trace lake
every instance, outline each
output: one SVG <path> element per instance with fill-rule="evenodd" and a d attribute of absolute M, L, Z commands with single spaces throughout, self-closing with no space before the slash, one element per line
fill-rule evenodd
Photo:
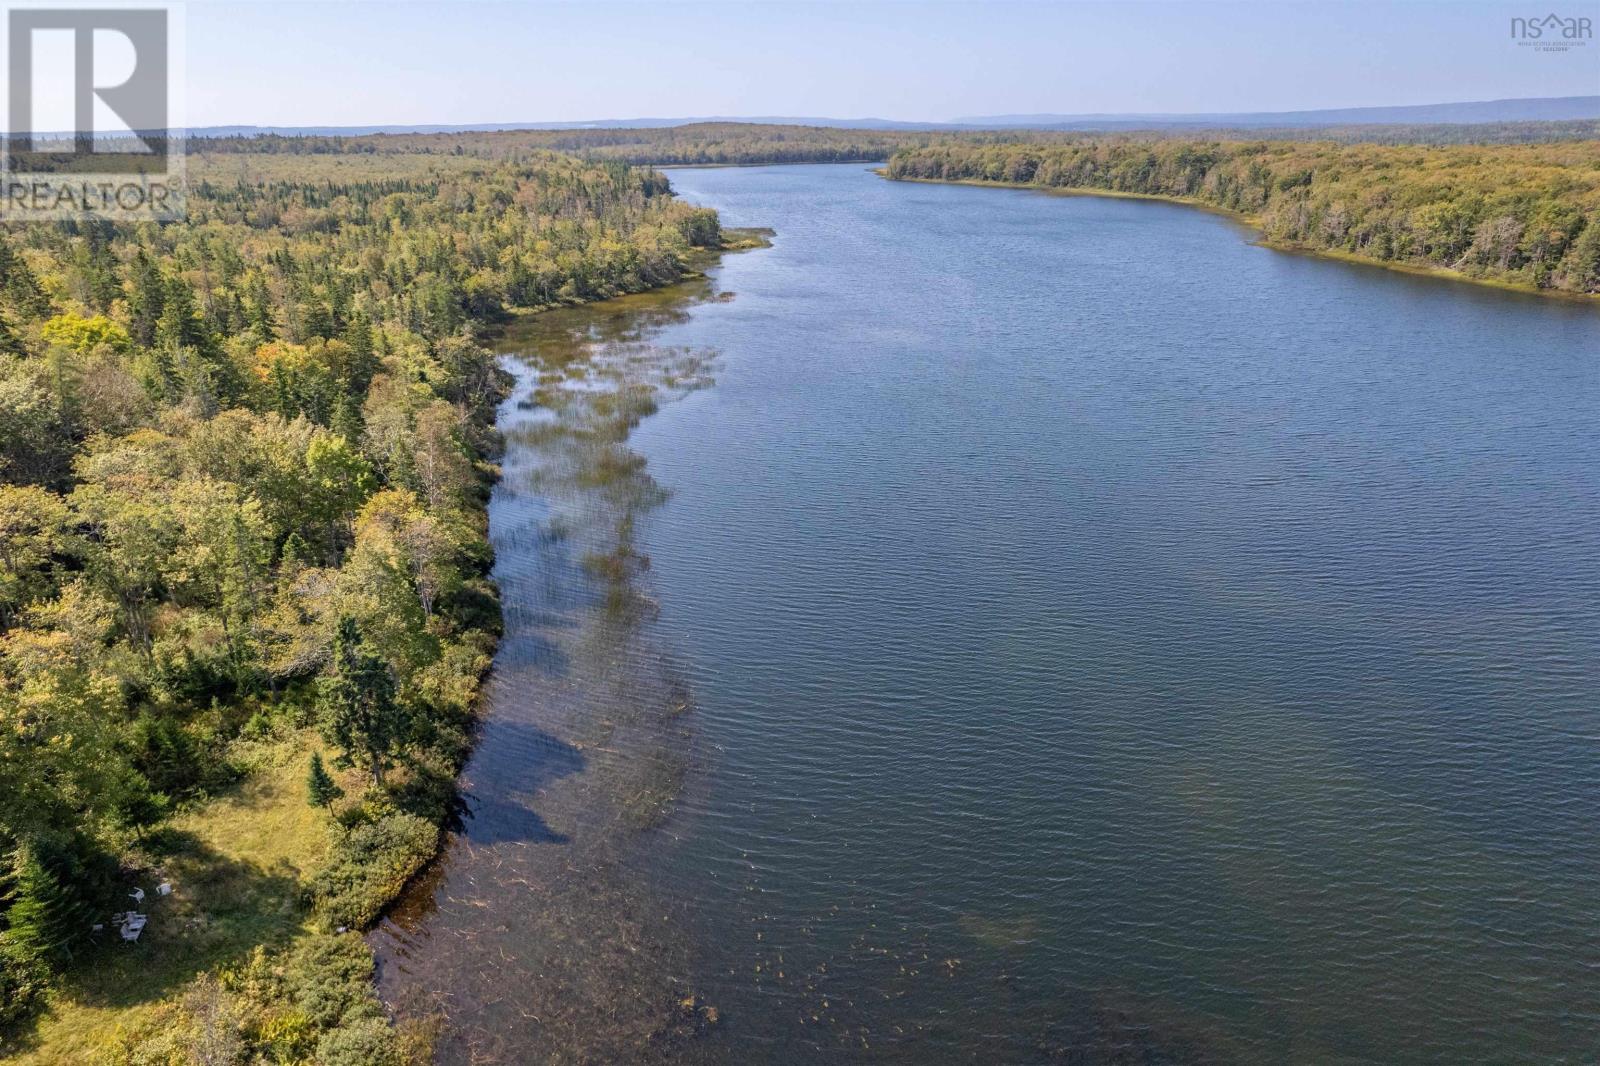
<path fill-rule="evenodd" d="M 1600 1058 L 1600 322 L 1597 308 L 1271 251 L 1229 220 L 1172 204 L 884 181 L 860 165 L 670 171 L 680 196 L 721 210 L 724 224 L 775 228 L 773 247 L 725 256 L 705 283 L 538 319 L 508 339 L 522 383 L 501 414 L 509 448 L 490 518 L 508 624 L 479 747 L 465 775 L 468 814 L 436 872 L 375 936 L 386 998 L 444 1012 L 443 1061 L 974 1062 L 1036 1063 L 1583 1062 Z M 604 388 L 652 392 L 630 436 L 591 433 Z M 584 433 L 548 428 L 581 409 Z"/>

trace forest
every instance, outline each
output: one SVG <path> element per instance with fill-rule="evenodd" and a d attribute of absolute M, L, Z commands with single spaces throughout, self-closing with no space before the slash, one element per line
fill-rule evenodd
<path fill-rule="evenodd" d="M 1314 142 L 1155 140 L 1080 138 L 1068 144 L 942 145 L 903 150 L 892 157 L 884 173 L 894 179 L 990 183 L 1151 196 L 1197 203 L 1232 212 L 1258 225 L 1268 243 L 1386 264 L 1454 272 L 1467 277 L 1545 291 L 1590 295 L 1600 292 L 1600 141 L 1508 146 L 1402 146 Z"/>
<path fill-rule="evenodd" d="M 515 159 L 531 153 L 555 151 L 636 164 L 675 165 L 765 164 L 809 162 L 882 161 L 899 148 L 930 143 L 934 136 L 928 133 L 726 122 L 714 122 L 655 128 L 605 128 L 562 130 L 516 130 L 446 133 L 287 136 L 279 134 L 244 137 L 194 138 L 189 148 L 209 154 L 414 154 L 464 155 L 498 159 Z"/>
<path fill-rule="evenodd" d="M 684 277 L 692 249 L 721 244 L 717 214 L 680 203 L 657 171 L 545 153 L 514 162 L 414 159 L 361 170 L 303 157 L 288 171 L 191 167 L 190 219 L 181 225 L 20 225 L 0 235 L 0 629 L 0 1015 L 7 1052 L 46 1061 L 387 1063 L 425 1057 L 426 1034 L 394 1030 L 370 990 L 371 956 L 357 932 L 369 924 L 435 852 L 500 624 L 484 512 L 498 445 L 492 423 L 506 378 L 483 343 L 485 331 L 514 314 L 649 289 Z M 136 954 L 125 942 L 131 905 L 149 918 Z"/>
<path fill-rule="evenodd" d="M 1557 120 L 1553 121 L 1518 121 L 1460 124 L 1356 124 L 1340 126 L 1289 128 L 1281 127 L 1244 130 L 1175 130 L 1169 135 L 1178 139 L 1233 140 L 1307 140 L 1352 143 L 1442 145 L 1459 144 L 1525 144 L 1600 139 L 1600 120 Z"/>
<path fill-rule="evenodd" d="M 557 151 L 642 165 L 747 165 L 816 162 L 884 161 L 897 151 L 933 145 L 1074 144 L 1088 135 L 1078 132 L 1047 130 L 877 130 L 711 121 L 671 127 L 296 136 L 278 134 L 191 138 L 188 149 L 207 155 L 461 155 L 502 160 L 524 158 L 535 152 Z M 1600 138 L 1600 121 L 1566 121 L 1451 125 L 1361 125 L 1257 131 L 1199 131 L 1192 128 L 1096 133 L 1091 136 L 1110 142 L 1165 140 L 1324 140 L 1348 143 L 1433 144 L 1515 144 Z"/>

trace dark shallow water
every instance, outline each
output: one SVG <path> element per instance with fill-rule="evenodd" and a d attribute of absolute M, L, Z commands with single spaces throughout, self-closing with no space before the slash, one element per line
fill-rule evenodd
<path fill-rule="evenodd" d="M 855 166 L 672 171 L 683 197 L 721 209 L 726 224 L 774 226 L 775 247 L 725 259 L 714 280 L 735 299 L 698 304 L 643 329 L 659 343 L 719 349 L 718 385 L 662 407 L 630 439 L 672 499 L 640 520 L 659 617 L 649 634 L 695 699 L 689 723 L 703 756 L 673 816 L 619 863 L 676 933 L 662 965 L 719 1010 L 720 1022 L 678 1054 L 740 1062 L 1594 1062 L 1600 1055 L 1600 321 L 1596 309 L 1271 252 L 1219 217 L 1161 204 L 883 181 Z M 534 773 L 539 748 L 496 747 L 492 710 L 479 773 Z M 545 681 L 494 689 L 515 720 L 538 724 Z M 451 921 L 513 958 L 532 948 L 514 932 L 475 930 L 466 908 Z M 507 588 L 508 609 L 535 611 L 551 580 Z M 560 842 L 523 834 L 518 852 L 581 845 L 581 827 Z M 563 661 L 563 686 L 582 682 L 583 658 Z"/>

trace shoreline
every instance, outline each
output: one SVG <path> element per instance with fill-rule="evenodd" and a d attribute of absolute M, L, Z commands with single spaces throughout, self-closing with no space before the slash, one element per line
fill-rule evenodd
<path fill-rule="evenodd" d="M 775 231 L 764 227 L 734 228 L 725 229 L 723 243 L 715 248 L 692 248 L 686 258 L 684 273 L 676 280 L 634 293 L 622 293 L 602 299 L 511 310 L 485 334 L 484 342 L 497 349 L 504 345 L 513 330 L 549 315 L 616 306 L 631 299 L 655 297 L 707 277 L 704 269 L 715 265 L 723 254 L 769 247 Z M 458 830 L 451 819 L 439 824 L 439 840 L 429 858 L 409 874 L 386 902 L 366 931 L 377 928 L 392 912 L 406 907 L 420 887 L 434 882 L 447 853 L 449 836 Z M 479 678 L 471 715 L 474 735 L 456 770 L 455 783 L 458 803 L 461 799 L 463 774 L 479 749 L 494 662 L 505 639 L 502 600 L 499 605 L 503 618 L 490 650 L 491 663 Z M 525 383 L 509 373 L 495 406 L 496 416 L 489 426 L 500 438 L 500 452 L 490 457 L 495 475 L 486 483 L 491 496 L 503 480 L 507 447 L 502 429 L 505 404 L 514 402 Z M 491 553 L 487 573 L 492 577 L 497 559 Z"/>
<path fill-rule="evenodd" d="M 1538 287 L 1528 283 L 1473 275 L 1452 268 L 1414 263 L 1386 261 L 1349 252 L 1269 239 L 1262 233 L 1259 218 L 1193 198 L 1082 187 L 1060 187 L 979 179 L 945 179 L 890 176 L 881 168 L 873 172 L 886 181 L 940 185 L 955 185 L 1023 191 L 1070 197 L 1079 196 L 1160 202 L 1201 210 L 1249 228 L 1255 233 L 1254 245 L 1274 251 L 1387 270 L 1412 276 L 1471 284 L 1503 291 L 1564 301 L 1579 305 L 1600 306 L 1600 294 L 1587 294 Z"/>
<path fill-rule="evenodd" d="M 888 161 L 883 158 L 863 158 L 859 159 L 813 160 L 776 160 L 752 162 L 656 163 L 639 163 L 634 165 L 659 170 L 756 168 L 770 166 L 826 165 L 853 165 L 882 164 Z"/>
<path fill-rule="evenodd" d="M 518 315 L 495 330 L 489 342 L 516 378 L 495 419 L 504 441 L 494 503 L 495 581 L 501 592 L 506 625 L 483 691 L 477 741 L 456 785 L 473 816 L 444 840 L 439 853 L 367 937 L 379 961 L 376 985 L 383 1000 L 401 1018 L 440 1018 L 439 1062 L 510 1061 L 539 1048 L 548 1062 L 667 1060 L 663 1053 L 701 1039 L 719 1023 L 717 1009 L 698 995 L 690 978 L 689 917 L 628 876 L 631 865 L 670 820 L 701 756 L 691 723 L 695 700 L 685 673 L 651 628 L 657 609 L 635 527 L 669 495 L 627 443 L 636 424 L 676 398 L 712 384 L 713 355 L 653 343 L 654 325 L 718 297 L 708 273 L 725 253 L 770 245 L 770 231 L 728 230 L 722 247 L 695 255 L 681 280 L 638 293 Z M 521 971 L 515 996 L 460 961 L 469 953 L 450 949 L 458 939 L 462 945 L 504 940 Z"/>

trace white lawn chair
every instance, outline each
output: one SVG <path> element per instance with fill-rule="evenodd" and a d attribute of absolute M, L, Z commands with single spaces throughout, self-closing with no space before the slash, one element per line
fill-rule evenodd
<path fill-rule="evenodd" d="M 142 903 L 145 898 L 145 894 L 142 888 L 136 888 L 128 894 L 134 899 L 135 903 Z"/>
<path fill-rule="evenodd" d="M 156 887 L 157 894 L 162 897 L 170 895 L 172 892 L 172 885 L 168 882 L 163 882 Z"/>
<path fill-rule="evenodd" d="M 134 913 L 129 913 L 119 930 L 121 936 L 124 941 L 132 942 L 137 941 L 148 920 L 146 915 Z"/>

